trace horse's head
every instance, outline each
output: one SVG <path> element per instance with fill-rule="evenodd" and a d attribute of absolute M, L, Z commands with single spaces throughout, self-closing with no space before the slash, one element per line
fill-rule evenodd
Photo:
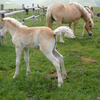
<path fill-rule="evenodd" d="M 0 36 L 2 37 L 6 37 L 6 36 L 8 33 L 6 25 L 6 20 L 4 20 L 4 19 L 0 17 L 1 22 L 0 29 Z"/>
<path fill-rule="evenodd" d="M 84 27 L 88 33 L 89 36 L 93 35 L 92 31 L 93 23 L 89 20 L 86 22 L 85 23 Z"/>

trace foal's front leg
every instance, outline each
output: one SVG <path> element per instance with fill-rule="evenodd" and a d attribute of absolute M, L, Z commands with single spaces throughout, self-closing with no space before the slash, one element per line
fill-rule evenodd
<path fill-rule="evenodd" d="M 24 50 L 24 58 L 26 63 L 27 69 L 26 77 L 27 76 L 28 76 L 30 72 L 29 61 L 29 50 Z"/>
<path fill-rule="evenodd" d="M 16 68 L 15 75 L 12 77 L 14 78 L 18 77 L 19 71 L 19 67 L 21 56 L 22 52 L 23 51 L 17 48 L 16 49 Z"/>
<path fill-rule="evenodd" d="M 59 35 L 60 39 L 60 43 L 65 43 L 60 33 Z"/>
<path fill-rule="evenodd" d="M 60 27 L 62 23 L 61 24 L 62 20 L 60 19 L 58 20 L 57 21 L 58 27 Z M 60 39 L 60 43 L 64 43 L 64 41 L 60 33 L 59 35 Z"/>

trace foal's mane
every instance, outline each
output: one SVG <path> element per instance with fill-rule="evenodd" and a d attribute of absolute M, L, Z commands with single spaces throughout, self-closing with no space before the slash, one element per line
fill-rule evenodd
<path fill-rule="evenodd" d="M 73 2 L 74 3 L 69 3 L 72 4 L 78 7 L 83 13 L 87 18 L 87 19 L 91 21 L 93 27 L 93 21 L 87 10 L 81 5 L 79 3 Z"/>
<path fill-rule="evenodd" d="M 9 22 L 14 26 L 18 27 L 18 28 L 23 27 L 23 26 L 20 22 L 13 18 L 7 17 L 3 19 Z"/>

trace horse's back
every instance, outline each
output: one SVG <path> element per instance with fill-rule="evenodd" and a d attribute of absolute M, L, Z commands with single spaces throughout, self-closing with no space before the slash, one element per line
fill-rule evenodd
<path fill-rule="evenodd" d="M 60 17 L 64 14 L 65 10 L 64 7 L 62 3 L 54 3 L 48 7 L 47 12 L 51 12 L 53 18 L 54 17 Z"/>
<path fill-rule="evenodd" d="M 53 19 L 57 22 L 59 23 L 59 21 L 63 23 L 72 23 L 75 19 L 79 19 L 81 15 L 80 11 L 75 5 L 71 4 L 56 3 L 55 3 L 51 5 L 50 5 L 47 10 L 47 13 L 50 12 L 49 14 L 51 14 L 51 16 L 49 17 L 52 17 L 52 19 Z M 47 15 L 47 20 L 48 18 L 49 20 L 48 20 L 46 21 L 50 21 L 50 20 L 50 18 L 49 19 L 48 17 Z"/>
<path fill-rule="evenodd" d="M 54 3 L 47 8 L 46 19 L 46 23 L 48 27 L 52 28 L 52 21 L 56 21 L 56 23 L 58 19 L 62 19 L 65 11 L 64 8 L 63 4 L 61 3 Z"/>

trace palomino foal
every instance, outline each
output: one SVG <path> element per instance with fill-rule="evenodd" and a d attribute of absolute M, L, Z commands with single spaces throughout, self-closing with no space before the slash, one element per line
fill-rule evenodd
<path fill-rule="evenodd" d="M 42 52 L 48 59 L 49 60 L 50 60 L 55 67 L 57 71 L 58 79 L 58 87 L 60 87 L 61 86 L 63 82 L 62 78 L 65 79 L 67 74 L 66 73 L 64 65 L 63 57 L 56 49 L 56 34 L 61 34 L 61 32 L 63 29 L 69 30 L 63 27 L 61 28 L 62 30 L 56 29 L 56 30 L 54 33 L 50 28 L 46 27 L 34 27 L 30 28 L 23 25 L 19 22 L 13 18 L 0 18 L 2 22 L 1 36 L 5 37 L 9 31 L 9 33 L 10 33 L 12 37 L 12 41 L 15 47 L 16 53 L 16 68 L 15 75 L 12 77 L 15 78 L 18 76 L 19 71 L 19 67 L 21 56 L 22 51 L 24 50 L 25 58 L 24 56 L 26 63 L 27 67 L 27 71 L 26 75 L 29 75 L 30 71 L 29 62 L 29 49 L 34 49 L 38 47 L 39 47 L 40 51 L 42 51 Z M 74 34 L 72 33 L 68 33 L 71 35 L 68 35 L 69 37 L 73 38 L 74 36 Z M 62 71 L 62 75 L 61 77 L 60 65 L 61 64 Z M 67 31 L 66 34 L 67 35 Z"/>

